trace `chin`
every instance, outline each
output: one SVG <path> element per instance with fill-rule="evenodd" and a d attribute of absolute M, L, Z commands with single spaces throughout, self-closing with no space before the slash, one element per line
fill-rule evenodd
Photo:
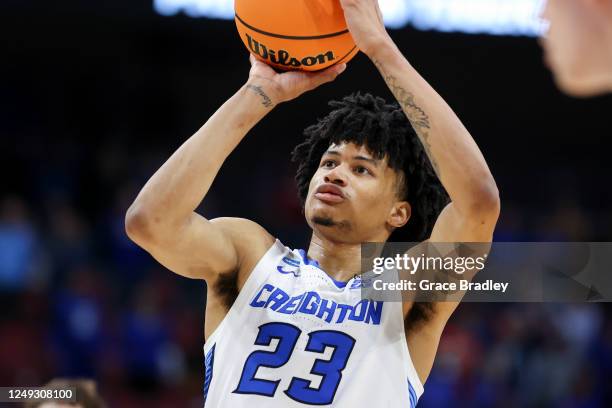
<path fill-rule="evenodd" d="M 562 91 L 571 96 L 579 98 L 585 98 L 595 96 L 610 91 L 604 87 L 602 85 L 586 79 L 568 76 L 569 77 L 560 77 L 556 79 L 557 85 Z"/>
<path fill-rule="evenodd" d="M 556 84 L 563 92 L 573 97 L 582 98 L 596 96 L 608 92 L 612 90 L 612 81 L 608 78 L 602 75 L 598 75 L 596 71 L 583 64 L 577 63 L 574 65 L 557 65 L 554 70 Z"/>
<path fill-rule="evenodd" d="M 329 209 L 323 208 L 317 204 L 313 205 L 312 204 L 305 208 L 305 213 L 306 221 L 313 230 L 319 224 L 315 223 L 315 219 L 326 218 L 331 219 L 335 219 L 334 215 Z"/>
<path fill-rule="evenodd" d="M 326 227 L 330 227 L 334 226 L 337 222 L 336 217 L 328 211 L 313 211 L 308 218 L 309 223 L 312 226 Z"/>

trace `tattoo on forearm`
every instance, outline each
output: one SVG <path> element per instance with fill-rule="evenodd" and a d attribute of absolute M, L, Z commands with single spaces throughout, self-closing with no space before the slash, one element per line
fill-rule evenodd
<path fill-rule="evenodd" d="M 382 74 L 385 81 L 402 108 L 416 132 L 429 158 L 433 168 L 438 177 L 440 178 L 440 171 L 437 163 L 431 152 L 431 145 L 429 141 L 431 126 L 429 117 L 425 111 L 416 103 L 414 94 L 403 88 L 398 82 L 397 78 L 384 72 L 382 65 L 378 60 L 373 60 L 374 63 Z"/>
<path fill-rule="evenodd" d="M 269 108 L 273 106 L 273 104 L 270 98 L 263 90 L 260 86 L 251 85 L 247 85 L 247 88 L 252 90 L 260 96 L 262 97 L 262 103 L 264 106 Z"/>

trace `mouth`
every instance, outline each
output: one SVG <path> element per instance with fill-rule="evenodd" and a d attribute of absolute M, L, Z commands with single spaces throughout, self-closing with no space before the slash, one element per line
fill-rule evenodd
<path fill-rule="evenodd" d="M 326 203 L 331 204 L 336 204 L 345 201 L 345 196 L 342 190 L 338 187 L 332 184 L 323 184 L 315 191 L 314 197 Z"/>

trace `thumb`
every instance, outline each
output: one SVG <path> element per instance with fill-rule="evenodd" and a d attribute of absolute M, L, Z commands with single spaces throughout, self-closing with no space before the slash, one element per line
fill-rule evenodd
<path fill-rule="evenodd" d="M 332 81 L 346 69 L 346 64 L 345 63 L 341 64 L 337 64 L 319 72 L 312 74 L 311 78 L 311 82 L 316 86 Z"/>

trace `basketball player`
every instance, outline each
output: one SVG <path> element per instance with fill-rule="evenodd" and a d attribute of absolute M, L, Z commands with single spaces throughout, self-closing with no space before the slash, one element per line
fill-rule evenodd
<path fill-rule="evenodd" d="M 556 82 L 563 91 L 574 96 L 590 96 L 612 91 L 612 0 L 548 0 L 542 16 L 550 25 L 542 40 L 546 61 L 554 73 Z"/>
<path fill-rule="evenodd" d="M 207 407 L 302 407 L 306 406 L 365 407 L 415 407 L 432 366 L 442 331 L 457 303 L 374 302 L 360 297 L 360 243 L 386 241 L 392 233 L 408 232 L 409 241 L 490 242 L 500 209 L 497 186 L 477 145 L 453 111 L 409 63 L 386 32 L 376 0 L 341 0 L 348 26 L 357 46 L 371 59 L 399 103 L 399 107 L 369 95 L 356 94 L 330 104 L 335 110 L 306 131 L 306 140 L 293 151 L 298 164 L 297 182 L 307 222 L 313 231 L 308 251 L 288 249 L 260 225 L 246 219 L 226 218 L 207 220 L 195 212 L 223 163 L 249 130 L 276 106 L 333 79 L 346 67 L 340 65 L 315 74 L 293 72 L 278 74 L 268 66 L 251 58 L 252 65 L 247 83 L 218 110 L 199 131 L 186 141 L 148 181 L 126 214 L 127 235 L 172 271 L 187 277 L 207 280 L 207 290 L 204 397 Z M 445 189 L 439 189 L 438 176 Z"/>

